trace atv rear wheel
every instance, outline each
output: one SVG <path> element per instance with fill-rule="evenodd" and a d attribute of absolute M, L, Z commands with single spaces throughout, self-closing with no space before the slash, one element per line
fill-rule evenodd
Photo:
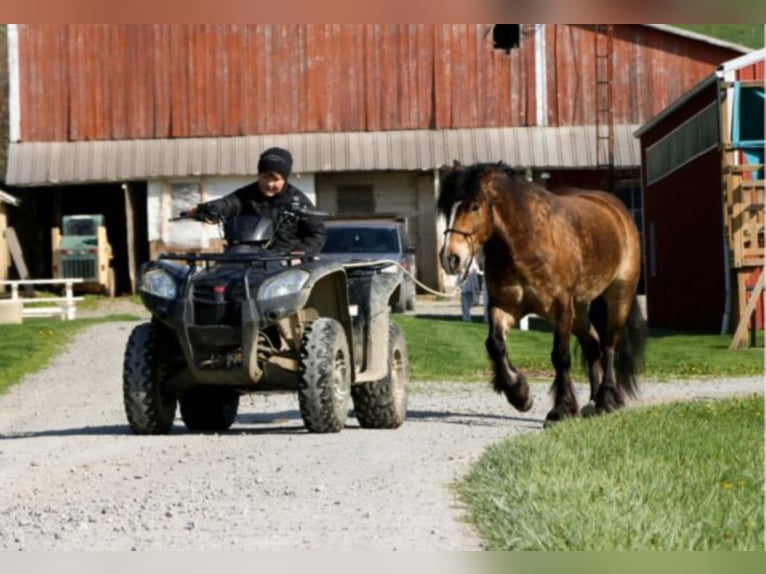
<path fill-rule="evenodd" d="M 315 321 L 305 329 L 302 341 L 300 373 L 301 377 L 298 393 L 300 411 L 306 428 L 311 432 L 323 433 L 338 432 L 343 428 L 347 419 L 351 376 L 351 368 L 349 348 L 345 332 L 341 324 L 335 319 L 322 317 Z"/>
<path fill-rule="evenodd" d="M 125 412 L 131 429 L 135 434 L 167 434 L 173 425 L 177 403 L 176 396 L 164 389 L 167 376 L 166 362 L 162 359 L 165 353 L 160 327 L 152 323 L 144 323 L 134 328 L 129 337 L 124 357 L 123 372 L 123 395 Z"/>
<path fill-rule="evenodd" d="M 355 385 L 351 389 L 355 415 L 361 427 L 366 428 L 382 428 L 389 429 L 398 428 L 403 423 L 406 416 L 408 394 L 407 389 L 409 375 L 408 358 L 405 341 L 401 330 L 396 324 L 390 323 L 389 328 L 388 363 L 390 365 L 388 375 L 381 380 Z"/>
<path fill-rule="evenodd" d="M 239 403 L 239 394 L 225 389 L 214 388 L 210 389 L 201 388 L 192 390 L 181 396 L 179 400 L 181 416 L 187 428 L 192 431 L 203 432 L 221 431 L 229 429 L 236 419 Z"/>

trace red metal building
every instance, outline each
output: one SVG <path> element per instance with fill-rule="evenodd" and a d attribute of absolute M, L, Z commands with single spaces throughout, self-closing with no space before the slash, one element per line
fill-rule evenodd
<path fill-rule="evenodd" d="M 645 223 L 644 246 L 648 314 L 651 327 L 733 331 L 748 297 L 748 287 L 756 282 L 763 265 L 763 161 L 764 130 L 763 101 L 764 62 L 766 50 L 763 49 L 725 62 L 638 130 L 636 134 L 640 139 Z M 756 324 L 763 327 L 762 306 Z M 755 105 L 744 105 L 749 97 Z M 737 135 L 749 131 L 746 139 Z"/>

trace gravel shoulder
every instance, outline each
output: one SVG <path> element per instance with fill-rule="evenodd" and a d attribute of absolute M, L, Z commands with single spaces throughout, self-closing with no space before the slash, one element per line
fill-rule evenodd
<path fill-rule="evenodd" d="M 294 394 L 244 396 L 237 421 L 228 433 L 203 435 L 188 433 L 179 419 L 168 436 L 134 436 L 129 432 L 122 406 L 121 385 L 122 357 L 127 337 L 137 322 L 96 324 L 80 333 L 66 350 L 44 370 L 30 377 L 0 398 L 0 550 L 297 550 L 480 550 L 483 543 L 465 522 L 451 485 L 468 471 L 488 445 L 510 436 L 539 431 L 550 404 L 547 384 L 533 384 L 535 407 L 528 413 L 519 414 L 485 384 L 412 383 L 407 422 L 395 431 L 361 429 L 352 416 L 340 434 L 316 435 L 304 431 Z M 647 384 L 636 404 L 764 392 L 762 378 Z M 581 384 L 577 390 L 583 399 L 588 390 Z"/>

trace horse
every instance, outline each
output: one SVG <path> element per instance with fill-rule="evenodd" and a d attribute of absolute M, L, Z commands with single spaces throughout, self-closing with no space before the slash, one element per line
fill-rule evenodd
<path fill-rule="evenodd" d="M 625 396 L 635 397 L 638 389 L 637 375 L 643 366 L 647 327 L 636 298 L 641 266 L 640 236 L 631 214 L 616 196 L 605 191 L 564 188 L 552 192 L 515 174 L 511 167 L 502 163 L 480 163 L 456 167 L 441 180 L 436 210 L 448 220 L 439 257 L 445 273 L 458 276 L 466 271 L 473 259 L 483 255 L 489 310 L 489 331 L 485 346 L 493 368 L 492 386 L 497 393 L 504 393 L 510 404 L 523 413 L 533 406 L 526 378 L 512 363 L 506 349 L 506 337 L 515 324 L 528 314 L 535 314 L 553 325 L 552 364 L 556 372 L 551 388 L 553 407 L 546 415 L 545 426 L 579 415 L 588 416 L 616 411 L 625 405 Z M 580 412 L 571 377 L 570 335 L 574 334 L 579 343 L 590 384 L 590 401 Z"/>

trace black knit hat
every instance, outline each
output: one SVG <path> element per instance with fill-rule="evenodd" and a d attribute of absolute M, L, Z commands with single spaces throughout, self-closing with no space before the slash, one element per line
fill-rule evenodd
<path fill-rule="evenodd" d="M 275 172 L 287 179 L 291 171 L 293 160 L 292 156 L 288 150 L 277 147 L 273 147 L 264 151 L 259 158 L 258 167 L 258 173 L 269 172 Z"/>

